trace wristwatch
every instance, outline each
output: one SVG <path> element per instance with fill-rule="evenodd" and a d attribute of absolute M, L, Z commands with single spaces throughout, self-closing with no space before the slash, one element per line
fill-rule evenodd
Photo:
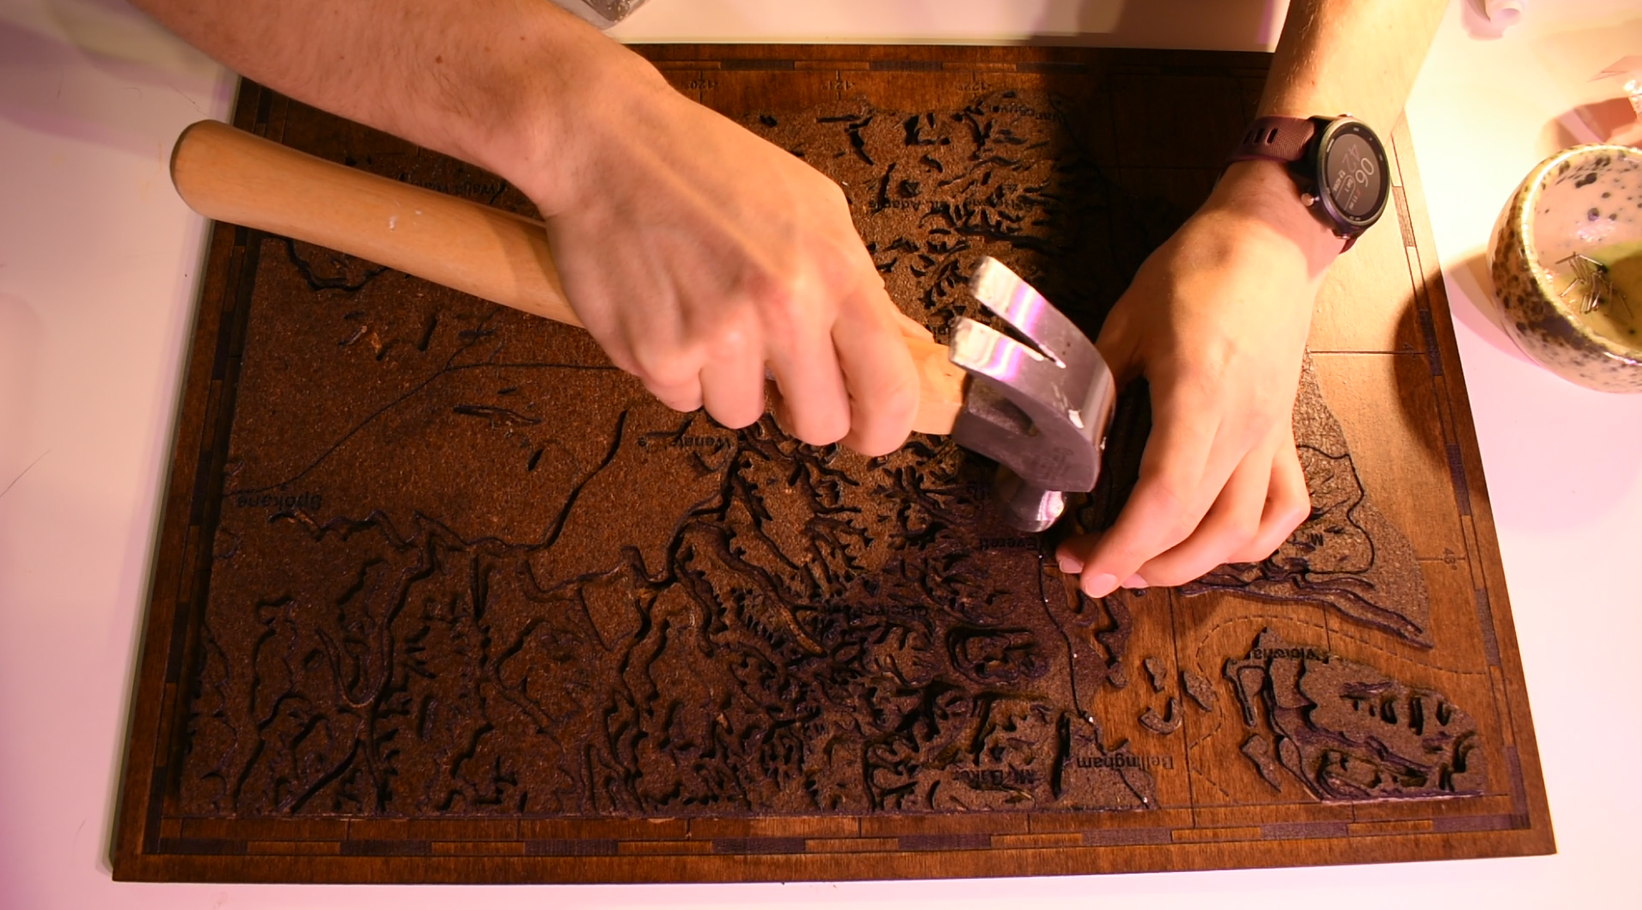
<path fill-rule="evenodd" d="M 1367 124 L 1348 115 L 1337 117 L 1258 117 L 1250 126 L 1227 163 L 1248 160 L 1271 160 L 1284 163 L 1300 191 L 1301 200 L 1315 216 L 1345 242 L 1343 252 L 1382 215 L 1390 193 L 1388 160 L 1381 140 Z"/>

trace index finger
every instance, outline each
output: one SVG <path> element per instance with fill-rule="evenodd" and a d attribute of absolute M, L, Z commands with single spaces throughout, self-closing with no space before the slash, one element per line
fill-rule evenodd
<path fill-rule="evenodd" d="M 1062 555 L 1081 561 L 1081 588 L 1091 596 L 1105 596 L 1136 573 L 1144 563 L 1188 537 L 1230 475 L 1230 469 L 1218 465 L 1214 449 L 1220 423 L 1219 414 L 1191 407 L 1192 395 L 1176 393 L 1154 402 L 1154 422 L 1143 454 L 1138 481 L 1116 522 L 1084 553 L 1078 552 L 1089 538 L 1074 539 L 1062 545 Z"/>

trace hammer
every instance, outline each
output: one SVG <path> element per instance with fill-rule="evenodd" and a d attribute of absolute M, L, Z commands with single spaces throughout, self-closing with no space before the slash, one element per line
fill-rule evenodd
<path fill-rule="evenodd" d="M 177 140 L 169 169 L 181 199 L 202 216 L 329 247 L 497 303 L 571 325 L 581 325 L 565 298 L 542 223 L 484 205 L 402 183 L 320 159 L 214 121 L 190 125 Z M 1041 295 L 996 259 L 985 257 L 971 276 L 970 293 L 1020 338 L 967 318 L 958 321 L 949 346 L 917 339 L 906 339 L 920 378 L 920 398 L 914 431 L 952 435 L 956 444 L 995 460 L 1000 465 L 994 491 L 1006 522 L 1026 532 L 1048 529 L 1064 510 L 1066 493 L 1093 490 L 1115 401 L 1114 377 L 1091 341 Z"/>

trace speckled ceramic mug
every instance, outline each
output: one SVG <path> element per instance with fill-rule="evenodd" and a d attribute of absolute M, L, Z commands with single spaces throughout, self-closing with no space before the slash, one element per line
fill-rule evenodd
<path fill-rule="evenodd" d="M 1642 300 L 1608 299 L 1605 303 L 1616 320 L 1621 312 L 1632 325 L 1600 330 L 1592 325 L 1597 321 L 1584 312 L 1588 296 L 1576 284 L 1569 256 L 1617 243 L 1642 241 L 1642 151 L 1625 146 L 1589 145 L 1567 149 L 1543 161 L 1522 181 L 1496 222 L 1489 253 L 1495 298 L 1504 315 L 1503 327 L 1528 357 L 1569 381 L 1600 391 L 1642 393 Z"/>

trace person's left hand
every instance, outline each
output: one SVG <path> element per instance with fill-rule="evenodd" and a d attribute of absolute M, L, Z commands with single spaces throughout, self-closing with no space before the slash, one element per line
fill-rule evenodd
<path fill-rule="evenodd" d="M 1091 596 L 1104 596 L 1116 588 L 1183 584 L 1226 562 L 1254 562 L 1268 557 L 1309 513 L 1309 496 L 1293 439 L 1292 412 L 1314 297 L 1328 263 L 1342 244 L 1304 209 L 1288 176 L 1273 162 L 1249 162 L 1230 167 L 1208 202 L 1148 259 L 1105 323 L 1096 344 L 1121 385 L 1143 374 L 1149 382 L 1153 423 L 1134 490 L 1114 525 L 1104 532 L 1079 535 L 1062 542 L 1057 554 L 1062 570 L 1081 574 L 1080 588 Z"/>

